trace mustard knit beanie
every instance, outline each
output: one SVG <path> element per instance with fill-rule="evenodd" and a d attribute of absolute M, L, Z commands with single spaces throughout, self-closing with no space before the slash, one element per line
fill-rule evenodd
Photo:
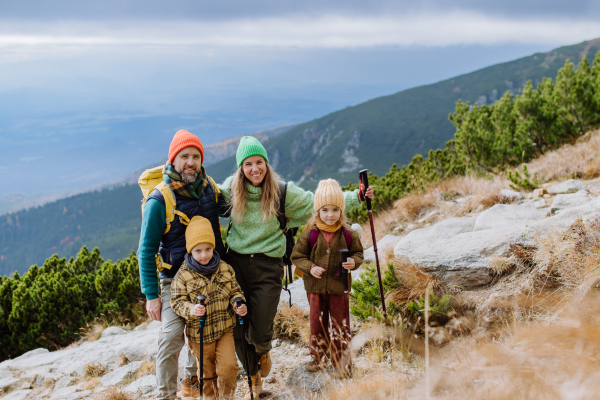
<path fill-rule="evenodd" d="M 190 253 L 195 246 L 201 243 L 210 243 L 215 249 L 215 238 L 212 226 L 208 219 L 198 216 L 194 216 L 187 227 L 185 234 L 187 252 Z"/>
<path fill-rule="evenodd" d="M 315 193 L 314 204 L 314 210 L 316 211 L 320 210 L 323 206 L 328 205 L 333 205 L 339 207 L 343 213 L 345 206 L 344 195 L 341 188 L 339 184 L 336 180 L 332 179 L 327 179 L 319 182 L 317 189 Z"/>

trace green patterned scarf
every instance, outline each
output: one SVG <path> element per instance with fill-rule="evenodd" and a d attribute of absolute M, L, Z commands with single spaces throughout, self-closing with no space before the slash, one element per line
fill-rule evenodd
<path fill-rule="evenodd" d="M 208 184 L 204 167 L 202 165 L 200 173 L 196 181 L 190 184 L 183 182 L 179 173 L 177 172 L 172 164 L 166 164 L 163 173 L 163 179 L 172 191 L 186 197 L 195 199 L 199 199 L 204 189 Z"/>

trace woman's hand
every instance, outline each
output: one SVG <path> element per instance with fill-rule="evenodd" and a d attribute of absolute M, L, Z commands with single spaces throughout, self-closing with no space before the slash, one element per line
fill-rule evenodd
<path fill-rule="evenodd" d="M 342 267 L 348 270 L 350 270 L 354 269 L 355 265 L 355 260 L 352 258 L 348 258 L 347 261 L 348 262 L 342 263 Z"/>
<path fill-rule="evenodd" d="M 366 196 L 367 197 L 372 200 L 374 199 L 374 190 L 372 186 L 369 186 L 367 189 L 365 194 Z M 360 184 L 359 193 L 359 201 L 364 201 L 362 194 L 364 191 L 364 185 L 362 184 Z"/>
<path fill-rule="evenodd" d="M 310 272 L 312 276 L 318 279 L 320 279 L 322 274 L 326 271 L 322 268 L 315 265 L 311 268 Z"/>
<path fill-rule="evenodd" d="M 206 311 L 205 306 L 199 305 L 201 304 L 196 304 L 194 307 L 194 314 L 196 317 L 200 317 L 204 315 Z"/>
<path fill-rule="evenodd" d="M 236 307 L 236 313 L 240 316 L 245 316 L 247 313 L 247 308 L 245 304 L 240 305 L 242 306 Z"/>

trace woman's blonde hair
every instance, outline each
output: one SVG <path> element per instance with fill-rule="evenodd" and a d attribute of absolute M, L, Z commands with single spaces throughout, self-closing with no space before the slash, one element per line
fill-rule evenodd
<path fill-rule="evenodd" d="M 278 214 L 280 196 L 279 183 L 280 178 L 270 165 L 266 163 L 266 174 L 261 184 L 260 205 L 262 213 L 262 221 L 265 222 Z M 245 216 L 246 212 L 246 197 L 248 193 L 246 186 L 252 184 L 244 174 L 242 165 L 240 166 L 233 179 L 231 186 L 230 206 L 232 219 L 236 222 L 241 222 Z"/>
<path fill-rule="evenodd" d="M 317 229 L 316 227 L 317 221 L 320 221 L 319 212 L 320 214 L 320 208 L 319 210 L 315 211 L 312 216 L 305 228 L 306 229 L 308 228 L 313 229 Z M 341 209 L 340 223 L 341 222 L 343 227 L 347 229 L 350 229 L 350 227 L 346 216 L 343 209 L 342 211 Z"/>

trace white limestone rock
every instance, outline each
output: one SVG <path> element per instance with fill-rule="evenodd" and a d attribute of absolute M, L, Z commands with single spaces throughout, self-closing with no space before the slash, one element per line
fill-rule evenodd
<path fill-rule="evenodd" d="M 393 235 L 387 235 L 377 241 L 378 252 L 379 254 L 379 258 L 388 251 L 393 250 L 396 245 L 402 237 Z M 363 251 L 364 261 L 367 262 L 375 262 L 375 256 L 374 249 L 375 248 L 371 247 Z"/>
<path fill-rule="evenodd" d="M 54 386 L 55 391 L 59 389 L 73 385 L 77 380 L 75 377 L 69 376 L 63 376 L 63 377 L 57 380 Z"/>
<path fill-rule="evenodd" d="M 502 197 L 509 199 L 513 201 L 521 200 L 523 198 L 522 194 L 516 191 L 508 189 L 502 189 L 499 194 L 501 198 Z"/>
<path fill-rule="evenodd" d="M 0 392 L 5 389 L 19 381 L 21 380 L 18 378 L 13 377 L 9 377 L 1 380 L 0 381 Z"/>
<path fill-rule="evenodd" d="M 580 190 L 588 190 L 588 188 L 583 182 L 574 179 L 570 179 L 558 184 L 552 186 L 547 189 L 548 194 L 563 194 L 574 193 Z"/>
<path fill-rule="evenodd" d="M 109 327 L 104 330 L 101 335 L 101 339 L 109 336 L 117 335 L 121 335 L 127 333 L 127 331 L 119 327 L 116 327 L 112 326 L 114 327 Z"/>
<path fill-rule="evenodd" d="M 108 374 L 101 377 L 100 380 L 103 386 L 108 386 L 117 385 L 123 382 L 127 378 L 131 376 L 134 373 L 141 367 L 142 363 L 141 361 L 135 361 L 123 366 L 116 369 Z"/>
<path fill-rule="evenodd" d="M 136 394 L 141 394 L 143 395 L 148 394 L 156 390 L 157 384 L 156 375 L 146 375 L 132 383 L 125 388 L 124 391 Z"/>
<path fill-rule="evenodd" d="M 13 391 L 1 399 L 5 400 L 22 400 L 28 398 L 30 394 L 33 391 L 30 389 L 23 389 L 25 390 L 21 390 Z"/>
<path fill-rule="evenodd" d="M 551 214 L 558 214 L 562 211 L 566 209 L 570 209 L 584 204 L 590 202 L 592 198 L 589 193 L 585 190 L 580 190 L 575 193 L 569 194 L 560 194 L 555 197 L 553 202 L 551 206 Z"/>

